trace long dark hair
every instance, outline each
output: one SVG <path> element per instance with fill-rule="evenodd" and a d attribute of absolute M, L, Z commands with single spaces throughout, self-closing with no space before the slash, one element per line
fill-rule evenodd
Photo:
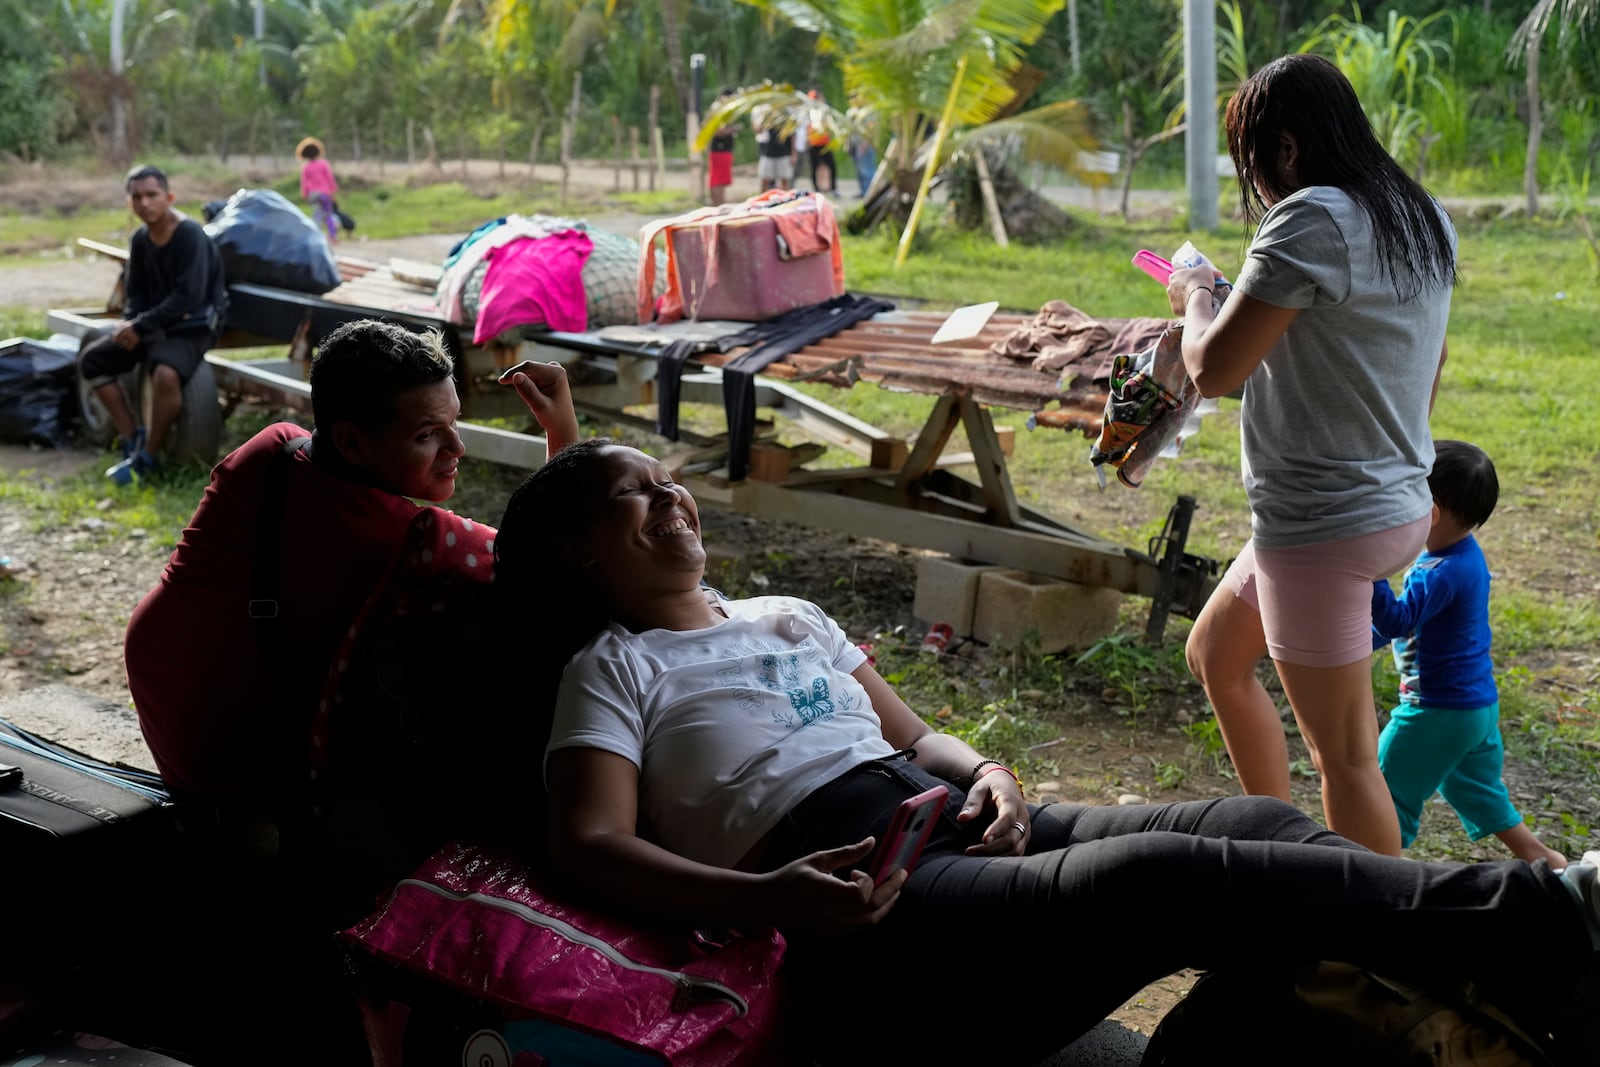
<path fill-rule="evenodd" d="M 588 530 L 604 484 L 598 475 L 604 449 L 618 445 L 613 439 L 598 437 L 581 440 L 564 448 L 521 482 L 508 501 L 495 540 L 495 585 L 502 590 L 501 602 L 510 615 L 546 620 L 539 638 L 562 663 L 582 647 L 609 622 L 609 608 L 589 571 L 577 563 L 573 549 Z"/>
<path fill-rule="evenodd" d="M 1225 123 L 1229 152 L 1239 177 L 1241 206 L 1247 220 L 1257 222 L 1267 209 L 1258 184 L 1276 203 L 1299 188 L 1320 185 L 1340 188 L 1364 210 L 1373 226 L 1382 265 L 1402 302 L 1416 297 L 1424 288 L 1453 286 L 1457 279 L 1455 257 L 1448 229 L 1433 198 L 1401 168 L 1376 139 L 1351 84 L 1332 62 L 1316 55 L 1295 54 L 1277 59 L 1251 76 L 1228 102 Z M 1289 186 L 1277 164 L 1282 134 L 1293 136 L 1297 150 L 1294 186 Z"/>

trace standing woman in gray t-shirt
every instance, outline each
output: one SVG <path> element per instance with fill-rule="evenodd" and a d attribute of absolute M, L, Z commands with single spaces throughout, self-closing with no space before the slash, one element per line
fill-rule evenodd
<path fill-rule="evenodd" d="M 1377 851 L 1398 855 L 1401 845 L 1394 808 L 1376 759 L 1377 721 L 1370 676 L 1370 586 L 1414 560 L 1431 525 L 1432 503 L 1426 480 L 1434 456 L 1428 421 L 1445 354 L 1445 331 L 1455 274 L 1455 234 L 1444 211 L 1378 144 L 1349 82 L 1329 61 L 1309 54 L 1280 58 L 1249 78 L 1228 104 L 1225 124 L 1246 218 L 1261 220 L 1229 299 L 1213 302 L 1220 279 L 1207 267 L 1175 271 L 1168 287 L 1174 311 L 1184 316 L 1183 361 L 1203 395 L 1214 398 L 1244 386 L 1241 414 L 1242 471 L 1252 514 L 1252 534 L 1196 622 L 1186 645 L 1189 666 L 1205 687 L 1245 792 L 1290 799 L 1287 747 L 1274 703 L 1255 673 L 1262 655 L 1270 654 L 1322 780 L 1324 810 L 1330 828 Z"/>

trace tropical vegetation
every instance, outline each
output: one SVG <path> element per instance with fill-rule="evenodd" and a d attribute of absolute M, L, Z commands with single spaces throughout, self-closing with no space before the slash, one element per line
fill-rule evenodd
<path fill-rule="evenodd" d="M 91 155 L 115 162 L 150 151 L 204 155 L 284 153 L 308 130 L 323 138 L 335 158 L 423 159 L 453 156 L 552 159 L 559 139 L 576 155 L 610 156 L 625 130 L 659 128 L 675 154 L 721 87 L 819 87 L 835 129 L 873 136 L 904 199 L 954 87 L 952 122 L 937 164 L 971 162 L 980 145 L 991 171 L 1039 160 L 1071 170 L 1088 146 L 1117 152 L 1126 173 L 1138 159 L 1152 182 L 1181 174 L 1181 142 L 1170 134 L 1182 120 L 1181 0 L 319 0 L 0 0 L 0 88 L 0 161 Z M 1595 0 L 1485 0 L 1446 7 L 1417 0 L 1370 4 L 1320 0 L 1222 1 L 1218 8 L 1219 89 L 1223 93 L 1267 58 L 1303 48 L 1326 53 L 1350 73 L 1379 132 L 1397 155 L 1449 192 L 1559 191 L 1582 184 L 1600 150 L 1600 3 Z"/>

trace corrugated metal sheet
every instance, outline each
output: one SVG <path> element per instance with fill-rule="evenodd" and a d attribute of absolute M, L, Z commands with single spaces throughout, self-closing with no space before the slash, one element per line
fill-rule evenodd
<path fill-rule="evenodd" d="M 991 347 L 1033 318 L 1023 313 L 997 313 L 976 337 L 935 345 L 930 342 L 949 312 L 899 311 L 881 315 L 804 348 L 761 372 L 776 378 L 824 382 L 844 387 L 862 380 L 894 390 L 935 395 L 957 391 L 986 404 L 1036 413 L 1039 423 L 1097 436 L 1107 396 L 1107 381 L 1095 378 L 1105 360 L 1099 353 L 1061 372 L 1038 371 L 1028 362 L 996 354 Z M 726 363 L 741 353 L 738 349 L 726 355 L 702 354 L 695 359 L 712 366 Z M 1060 387 L 1063 378 L 1073 383 L 1067 390 Z"/>

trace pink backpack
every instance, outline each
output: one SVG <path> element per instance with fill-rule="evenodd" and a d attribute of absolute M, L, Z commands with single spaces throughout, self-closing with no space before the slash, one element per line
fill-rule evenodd
<path fill-rule="evenodd" d="M 773 928 L 746 935 L 679 933 L 625 922 L 545 890 L 523 860 L 454 842 L 434 854 L 373 913 L 343 934 L 377 1067 L 467 1063 L 498 1067 L 535 1067 L 593 1063 L 719 1067 L 784 1062 L 777 1026 L 784 938 Z"/>

